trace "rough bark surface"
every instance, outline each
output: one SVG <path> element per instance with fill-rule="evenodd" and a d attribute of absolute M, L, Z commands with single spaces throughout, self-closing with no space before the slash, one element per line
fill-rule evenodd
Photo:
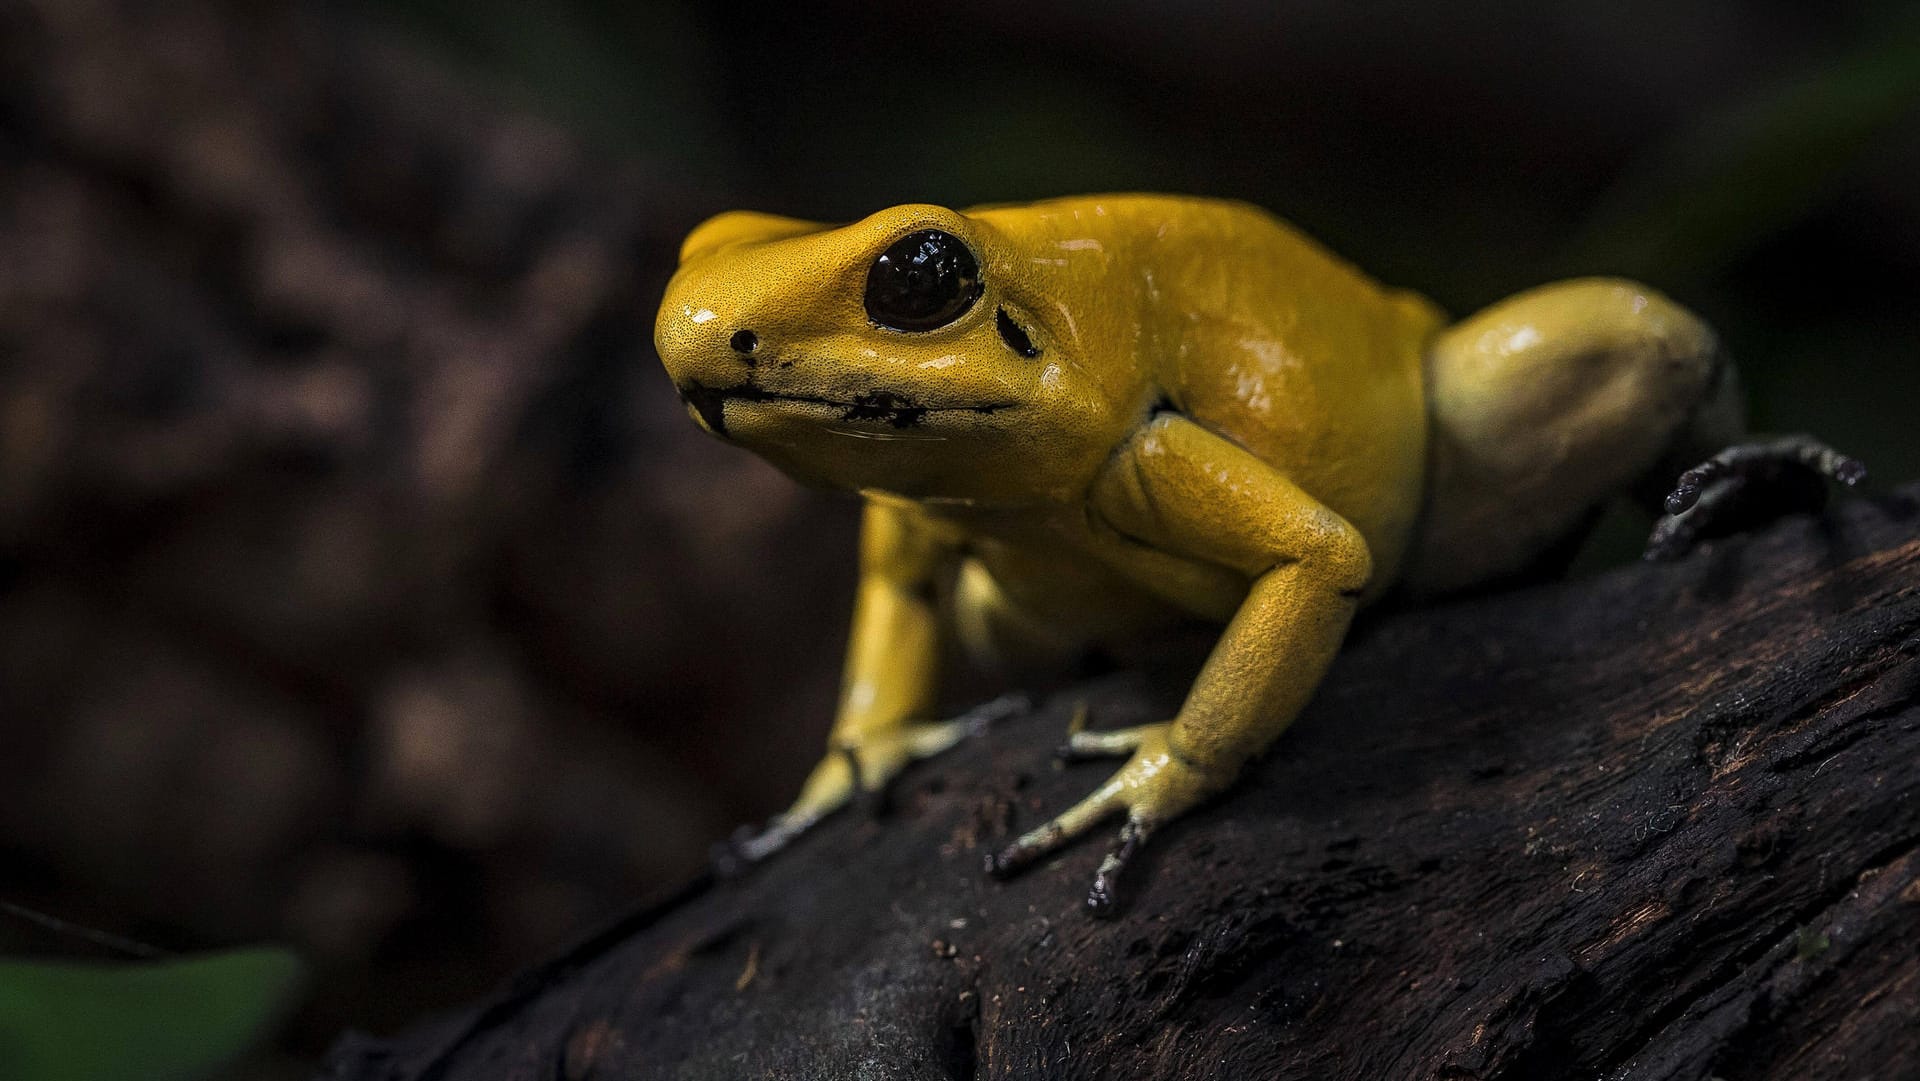
<path fill-rule="evenodd" d="M 983 853 L 1088 791 L 1106 766 L 1054 766 L 1051 754 L 1076 697 L 1114 726 L 1165 714 L 1179 684 L 1126 675 L 1086 685 L 909 774 L 880 815 L 844 813 L 743 877 L 704 881 L 599 935 L 462 1015 L 391 1041 L 348 1038 L 325 1069 L 337 1081 L 551 1078 L 1772 1078 L 1920 1076 L 1920 528 L 1920 488 L 1721 543 L 1678 564 L 1626 567 L 1603 577 L 1378 617 L 1360 629 L 1305 716 L 1231 795 L 1158 836 L 1118 919 L 1096 923 L 1079 908 L 1102 846 L 1086 843 L 1009 884 L 980 874 Z"/>

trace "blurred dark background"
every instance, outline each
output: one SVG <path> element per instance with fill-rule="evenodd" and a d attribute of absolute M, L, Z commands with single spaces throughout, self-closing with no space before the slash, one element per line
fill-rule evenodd
<path fill-rule="evenodd" d="M 706 214 L 743 206 L 837 221 L 905 200 L 958 204 L 1147 188 L 1237 197 L 1271 207 L 1386 281 L 1423 290 L 1460 314 L 1556 275 L 1617 272 L 1642 278 L 1705 313 L 1742 359 L 1759 428 L 1816 430 L 1869 460 L 1877 487 L 1920 475 L 1912 415 L 1920 397 L 1920 23 L 1908 3 L 1680 2 L 1443 5 L 1050 3 L 931 5 L 442 1 L 342 4 L 0 0 L 0 898 L 177 951 L 268 939 L 295 944 L 315 966 L 314 990 L 267 1070 L 290 1076 L 344 1025 L 384 1030 L 472 996 L 576 934 L 688 876 L 731 825 L 776 811 L 814 760 L 829 720 L 848 604 L 856 510 L 700 435 L 676 403 L 647 338 L 678 238 Z M 0 954 L 103 955 L 80 940 L 0 915 Z M 1582 565 L 1631 557 L 1634 522 L 1620 520 Z"/>

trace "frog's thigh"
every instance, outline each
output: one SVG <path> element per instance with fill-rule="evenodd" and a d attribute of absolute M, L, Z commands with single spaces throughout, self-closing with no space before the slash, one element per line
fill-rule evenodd
<path fill-rule="evenodd" d="M 1439 592 L 1523 572 L 1589 520 L 1592 509 L 1621 493 L 1667 458 L 1721 445 L 1739 434 L 1741 419 L 1736 381 L 1711 329 L 1687 310 L 1644 286 L 1625 280 L 1592 278 L 1549 284 L 1500 302 L 1441 332 L 1430 348 L 1427 362 L 1433 437 L 1433 469 L 1424 524 L 1404 578 L 1416 592 Z"/>

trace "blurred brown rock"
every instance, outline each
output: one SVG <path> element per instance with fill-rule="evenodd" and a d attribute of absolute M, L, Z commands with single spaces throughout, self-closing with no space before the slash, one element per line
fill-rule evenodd
<path fill-rule="evenodd" d="M 484 100 L 340 20 L 269 5 L 5 2 L 0 18 L 0 895 L 180 948 L 272 937 L 303 948 L 322 971 L 310 1037 L 323 1038 L 348 1020 L 383 1026 L 464 994 L 592 920 L 686 874 L 731 823 L 759 814 L 805 769 L 829 717 L 838 642 L 785 627 L 839 625 L 849 569 L 853 508 L 816 497 L 696 432 L 658 372 L 649 342 L 653 307 L 679 237 L 704 207 L 641 163 L 599 162 L 550 125 Z M 769 678 L 750 685 L 701 644 L 733 641 Z M 73 946 L 0 925 L 0 948 L 59 951 Z"/>

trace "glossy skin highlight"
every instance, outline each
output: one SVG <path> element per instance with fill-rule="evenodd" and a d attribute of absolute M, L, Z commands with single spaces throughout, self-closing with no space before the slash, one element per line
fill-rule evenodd
<path fill-rule="evenodd" d="M 1177 197 L 1114 194 L 958 211 L 927 205 L 898 206 L 840 228 L 746 212 L 717 216 L 688 237 L 655 326 L 658 351 L 697 422 L 808 483 L 854 490 L 865 498 L 860 580 L 842 695 L 828 755 L 750 854 L 769 851 L 853 797 L 966 736 L 965 723 L 933 720 L 941 645 L 951 635 L 980 657 L 1056 658 L 1194 616 L 1225 625 L 1180 711 L 1170 721 L 1117 732 L 1073 732 L 1074 751 L 1127 758 L 1106 785 L 994 857 L 992 870 L 1014 871 L 1112 816 L 1127 821 L 1089 900 L 1098 909 L 1111 900 L 1113 873 L 1154 830 L 1227 786 L 1302 711 L 1361 605 L 1396 585 L 1414 593 L 1454 589 L 1518 573 L 1581 527 L 1590 509 L 1673 456 L 1715 447 L 1740 431 L 1738 394 L 1711 331 L 1683 309 L 1635 283 L 1591 278 L 1537 289 L 1454 325 L 1424 297 L 1379 285 L 1284 222 L 1245 204 Z M 978 294 L 953 321 L 924 330 L 892 329 L 863 306 L 876 260 L 904 238 L 930 232 L 961 246 L 978 267 Z"/>

